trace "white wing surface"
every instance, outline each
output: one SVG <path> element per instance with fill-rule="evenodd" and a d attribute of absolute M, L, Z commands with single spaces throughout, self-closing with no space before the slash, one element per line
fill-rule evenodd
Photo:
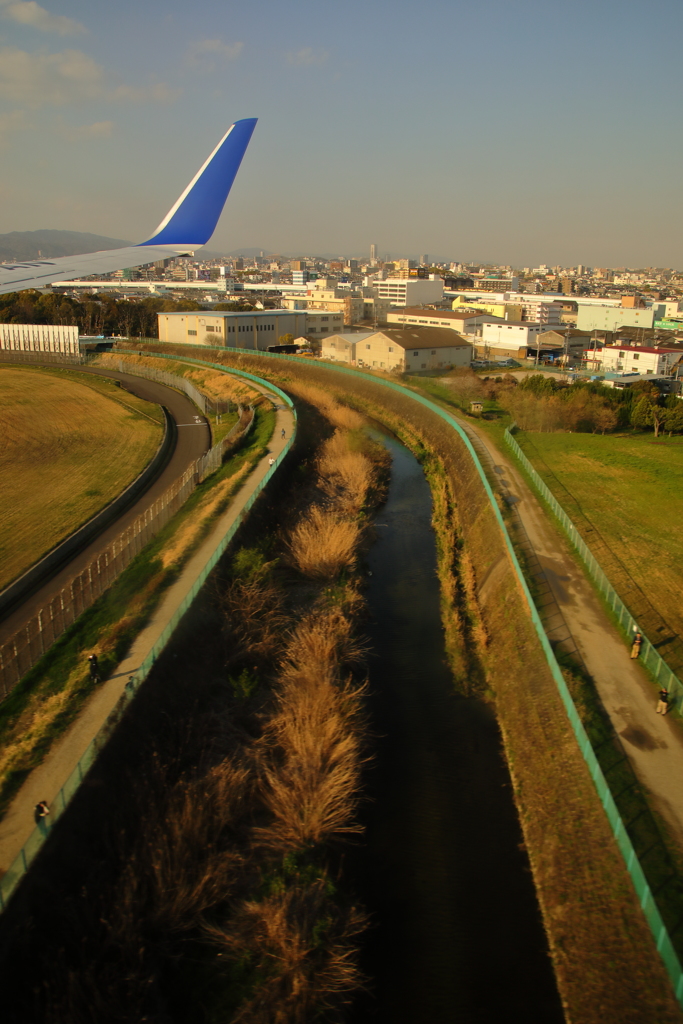
<path fill-rule="evenodd" d="M 189 254 L 206 243 L 213 233 L 255 127 L 256 119 L 239 120 L 232 125 L 158 227 L 150 239 L 137 245 L 68 257 L 34 260 L 0 265 L 0 294 L 30 288 L 37 288 L 53 282 L 73 280 L 84 276 L 104 274 L 161 260 Z"/>

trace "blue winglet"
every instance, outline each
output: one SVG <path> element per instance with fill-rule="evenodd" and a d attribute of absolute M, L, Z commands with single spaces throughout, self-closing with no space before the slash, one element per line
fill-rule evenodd
<path fill-rule="evenodd" d="M 238 120 L 230 128 L 158 227 L 154 235 L 141 245 L 145 246 L 162 245 L 185 247 L 198 247 L 205 244 L 213 233 L 253 132 L 257 118 Z"/>

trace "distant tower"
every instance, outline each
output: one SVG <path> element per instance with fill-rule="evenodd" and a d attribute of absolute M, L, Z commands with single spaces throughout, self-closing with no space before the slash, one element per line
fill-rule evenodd
<path fill-rule="evenodd" d="M 429 265 L 429 258 L 428 254 L 425 253 L 420 256 L 420 260 L 419 261 L 421 265 L 425 266 Z"/>
<path fill-rule="evenodd" d="M 373 243 L 370 247 L 370 256 L 371 260 L 376 260 L 377 258 L 377 245 Z"/>

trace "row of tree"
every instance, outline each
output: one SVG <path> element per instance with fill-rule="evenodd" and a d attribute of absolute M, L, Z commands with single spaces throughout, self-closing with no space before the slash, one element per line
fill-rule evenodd
<path fill-rule="evenodd" d="M 624 389 L 608 388 L 597 382 L 578 382 L 568 387 L 542 375 L 530 375 L 514 388 L 506 389 L 499 397 L 500 404 L 507 409 L 521 428 L 526 430 L 547 431 L 563 430 L 601 433 L 632 428 L 644 430 L 653 429 L 656 437 L 664 430 L 673 433 L 683 432 L 683 401 L 675 395 L 663 396 L 655 386 L 645 381 Z"/>
<path fill-rule="evenodd" d="M 0 296 L 0 323 L 56 324 L 63 326 L 77 326 L 82 335 L 96 335 L 134 337 L 158 337 L 157 313 L 163 312 L 190 311 L 209 308 L 191 299 L 174 300 L 155 297 L 117 299 L 107 294 L 86 294 L 81 301 L 57 293 L 29 290 Z M 242 302 L 224 302 L 211 307 L 216 310 L 247 311 L 253 308 L 250 304 Z"/>

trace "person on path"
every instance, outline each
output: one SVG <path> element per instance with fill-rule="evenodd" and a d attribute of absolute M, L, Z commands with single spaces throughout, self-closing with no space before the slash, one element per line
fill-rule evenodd
<path fill-rule="evenodd" d="M 269 466 L 272 467 L 275 463 L 275 459 L 272 457 L 270 457 L 268 461 L 269 461 Z"/>
<path fill-rule="evenodd" d="M 639 656 L 642 643 L 642 635 L 640 632 L 636 632 L 634 638 L 631 654 L 631 659 L 637 659 Z"/>
<path fill-rule="evenodd" d="M 89 671 L 91 680 L 98 682 L 102 681 L 101 680 L 97 655 L 93 654 L 88 657 L 89 665 Z"/>
<path fill-rule="evenodd" d="M 281 438 L 284 440 L 286 436 L 286 432 L 284 427 L 283 426 L 281 433 Z"/>
<path fill-rule="evenodd" d="M 49 806 L 46 801 L 40 801 L 35 808 L 34 814 L 37 825 L 47 816 L 50 814 Z"/>
<path fill-rule="evenodd" d="M 659 692 L 659 700 L 657 705 L 656 712 L 666 715 L 669 709 L 669 696 L 667 688 L 662 688 Z"/>

